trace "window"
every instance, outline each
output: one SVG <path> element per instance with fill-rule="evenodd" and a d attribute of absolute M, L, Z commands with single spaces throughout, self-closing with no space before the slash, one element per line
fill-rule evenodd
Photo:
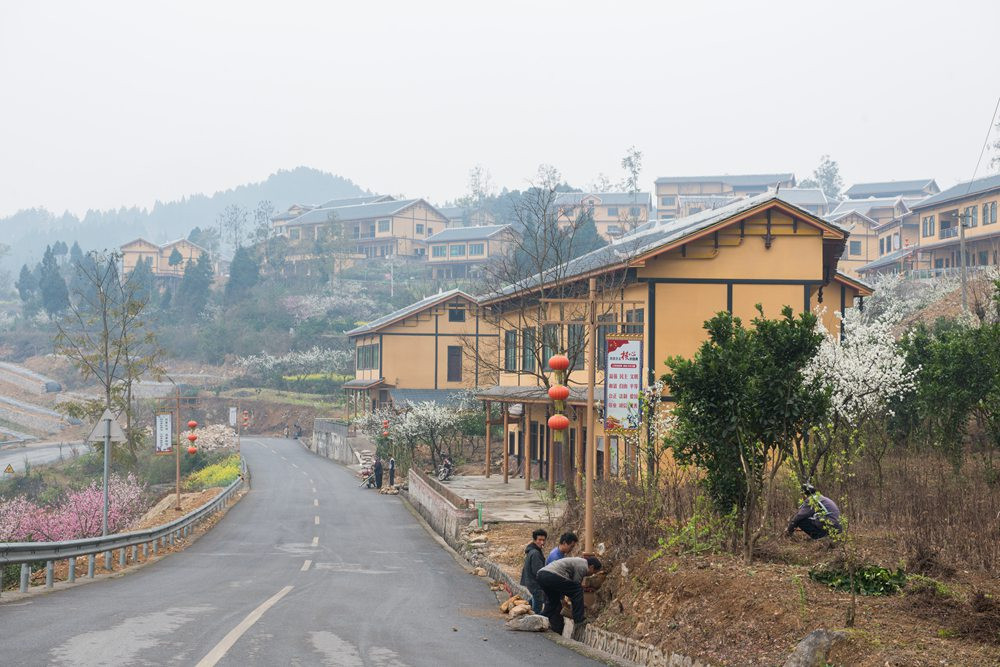
<path fill-rule="evenodd" d="M 424 225 L 421 223 L 416 223 L 416 234 L 423 234 L 424 232 Z"/>
<path fill-rule="evenodd" d="M 466 318 L 466 312 L 464 308 L 458 307 L 449 308 L 448 316 L 449 322 L 465 322 Z"/>
<path fill-rule="evenodd" d="M 643 334 L 644 309 L 636 309 L 627 311 L 626 310 L 625 317 L 626 322 L 632 322 L 639 323 L 636 325 L 626 325 L 623 329 L 622 333 L 633 334 Z"/>
<path fill-rule="evenodd" d="M 934 214 L 929 216 L 925 216 L 922 220 L 922 237 L 929 237 L 934 236 L 936 232 L 935 225 L 935 218 Z"/>
<path fill-rule="evenodd" d="M 522 370 L 525 372 L 535 372 L 535 330 L 531 328 L 525 328 L 522 332 Z"/>
<path fill-rule="evenodd" d="M 850 255 L 860 255 L 862 252 L 862 241 L 850 241 L 850 250 L 849 248 Z"/>
<path fill-rule="evenodd" d="M 450 245 L 450 257 L 460 257 L 465 256 L 466 251 L 466 247 L 463 245 Z"/>
<path fill-rule="evenodd" d="M 447 346 L 447 382 L 462 382 L 462 346 Z"/>
<path fill-rule="evenodd" d="M 880 237 L 879 242 L 879 254 L 881 255 L 885 253 L 884 247 L 884 243 L 885 239 Z"/>
<path fill-rule="evenodd" d="M 482 256 L 485 252 L 483 243 L 470 243 L 469 246 L 469 256 Z"/>
<path fill-rule="evenodd" d="M 676 196 L 660 196 L 660 202 L 662 206 L 671 206 L 671 207 L 676 205 Z"/>
<path fill-rule="evenodd" d="M 988 251 L 980 251 L 978 254 L 978 262 L 980 266 L 984 266 L 988 264 Z"/>
<path fill-rule="evenodd" d="M 370 344 L 357 347 L 357 355 L 356 366 L 357 370 L 374 370 L 379 368 L 379 348 L 378 344 Z"/>
<path fill-rule="evenodd" d="M 965 208 L 961 217 L 960 222 L 968 228 L 975 227 L 978 225 L 978 206 L 970 206 Z"/>
<path fill-rule="evenodd" d="M 542 330 L 542 360 L 546 371 L 552 370 L 548 365 L 548 361 L 557 351 L 559 340 L 559 327 L 555 324 L 545 324 Z"/>
<path fill-rule="evenodd" d="M 504 337 L 504 370 L 509 371 L 517 371 L 517 355 L 518 351 L 517 344 L 517 330 L 510 330 L 505 332 Z"/>
<path fill-rule="evenodd" d="M 289 240 L 300 240 L 300 230 L 297 228 L 289 230 Z"/>
<path fill-rule="evenodd" d="M 997 222 L 997 202 L 991 202 L 983 205 L 983 225 L 994 224 Z"/>
<path fill-rule="evenodd" d="M 444 245 L 433 245 L 432 248 L 432 257 L 445 257 L 446 255 L 447 247 Z"/>
<path fill-rule="evenodd" d="M 581 367 L 584 365 L 585 345 L 585 329 L 583 324 L 569 324 L 567 327 L 567 352 L 571 362 L 571 370 L 576 367 Z"/>
<path fill-rule="evenodd" d="M 433 227 L 432 229 L 429 225 L 427 228 L 427 235 L 429 236 L 433 234 Z"/>
<path fill-rule="evenodd" d="M 356 225 L 353 228 L 353 238 L 356 239 L 360 238 L 360 227 Z"/>
<path fill-rule="evenodd" d="M 629 214 L 632 217 L 639 217 L 641 214 L 641 209 L 638 207 L 630 207 Z"/>
<path fill-rule="evenodd" d="M 618 208 L 616 207 L 610 207 L 607 209 L 608 213 L 607 213 L 609 217 L 617 217 L 618 215 Z"/>
<path fill-rule="evenodd" d="M 607 335 L 616 333 L 616 327 L 613 325 L 602 325 L 597 327 L 597 348 L 596 352 L 597 358 L 597 369 L 602 370 L 605 368 L 607 355 Z M 614 321 L 614 314 L 608 314 L 597 317 L 599 321 Z"/>
<path fill-rule="evenodd" d="M 892 240 L 892 250 L 897 250 L 901 248 L 900 239 L 900 233 L 893 233 Z"/>
<path fill-rule="evenodd" d="M 391 219 L 384 219 L 382 220 L 378 220 L 377 225 L 377 229 L 379 233 L 389 232 L 391 228 Z"/>

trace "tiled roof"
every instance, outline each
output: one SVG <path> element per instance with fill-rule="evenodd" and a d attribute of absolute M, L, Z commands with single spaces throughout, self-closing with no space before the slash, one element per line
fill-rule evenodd
<path fill-rule="evenodd" d="M 554 200 L 556 206 L 578 206 L 584 198 L 593 197 L 597 198 L 601 206 L 639 206 L 644 205 L 649 206 L 651 199 L 650 193 L 646 192 L 631 193 L 627 192 L 563 192 L 557 194 Z"/>
<path fill-rule="evenodd" d="M 891 208 L 896 206 L 900 202 L 906 203 L 906 199 L 896 196 L 891 197 L 871 197 L 864 199 L 850 199 L 842 201 L 830 215 L 831 219 L 850 212 L 858 212 L 869 217 L 870 211 L 874 208 Z"/>
<path fill-rule="evenodd" d="M 852 185 L 844 194 L 849 198 L 854 199 L 865 198 L 873 196 L 890 196 L 913 195 L 923 196 L 925 188 L 933 184 L 936 188 L 935 179 L 915 179 L 913 180 L 887 181 L 881 182 L 859 183 Z"/>
<path fill-rule="evenodd" d="M 425 239 L 425 243 L 467 241 L 482 240 L 488 239 L 506 229 L 510 229 L 511 225 L 491 225 L 487 226 L 479 226 L 450 228 L 436 233 Z"/>
<path fill-rule="evenodd" d="M 816 188 L 781 188 L 779 192 L 782 197 L 786 202 L 801 206 L 825 206 L 829 204 L 829 201 L 822 189 Z"/>
<path fill-rule="evenodd" d="M 865 272 L 888 266 L 897 262 L 913 253 L 919 247 L 915 246 L 908 246 L 892 252 L 862 266 L 857 269 L 860 272 Z"/>
<path fill-rule="evenodd" d="M 717 175 L 713 176 L 693 176 L 661 177 L 656 179 L 655 184 L 687 183 L 716 182 L 725 183 L 737 187 L 763 187 L 774 186 L 781 182 L 794 181 L 794 173 L 779 173 L 776 174 Z"/>
<path fill-rule="evenodd" d="M 317 206 L 310 208 L 325 208 L 375 203 L 389 201 L 393 201 L 394 197 L 387 195 L 370 195 L 350 198 L 341 198 L 329 200 Z"/>
<path fill-rule="evenodd" d="M 432 295 L 346 332 L 347 336 L 355 336 L 372 332 L 388 324 L 402 319 L 438 303 L 444 302 L 456 296 L 462 297 L 474 303 L 475 299 L 459 289 L 453 289 L 448 291 Z"/>
<path fill-rule="evenodd" d="M 494 300 L 528 289 L 536 288 L 541 284 L 570 279 L 593 272 L 624 265 L 629 259 L 655 251 L 659 248 L 678 241 L 737 215 L 772 202 L 781 202 L 797 208 L 794 204 L 783 199 L 780 193 L 769 192 L 750 197 L 736 200 L 722 207 L 706 210 L 689 216 L 661 222 L 655 226 L 648 227 L 617 239 L 605 246 L 556 267 L 543 274 L 504 287 L 495 292 L 481 295 L 480 300 Z M 800 208 L 803 217 L 818 220 L 812 213 Z M 833 223 L 823 222 L 829 227 Z"/>
<path fill-rule="evenodd" d="M 351 388 L 356 389 L 360 388 L 363 389 L 373 387 L 383 383 L 384 378 L 379 378 L 375 379 L 355 379 L 345 382 L 342 386 L 342 388 Z"/>
<path fill-rule="evenodd" d="M 915 209 L 921 209 L 942 203 L 961 199 L 965 197 L 980 194 L 991 190 L 1000 189 L 1000 174 L 999 174 L 957 184 L 937 194 L 922 200 L 911 207 Z"/>
<path fill-rule="evenodd" d="M 389 393 L 394 404 L 398 407 L 420 403 L 431 402 L 443 405 L 458 405 L 462 402 L 465 391 L 449 389 L 420 389 L 390 388 Z"/>
<path fill-rule="evenodd" d="M 419 199 L 405 199 L 363 204 L 317 208 L 304 213 L 292 220 L 290 224 L 315 224 L 327 222 L 332 215 L 336 221 L 350 221 L 370 219 L 391 216 L 423 200 Z"/>

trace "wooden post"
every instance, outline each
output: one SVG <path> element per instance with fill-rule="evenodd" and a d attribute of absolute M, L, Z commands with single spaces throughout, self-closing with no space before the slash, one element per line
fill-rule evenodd
<path fill-rule="evenodd" d="M 555 474 L 554 453 L 553 449 L 555 432 L 548 428 L 546 423 L 546 427 L 543 431 L 546 437 L 547 470 L 548 470 L 548 491 L 550 499 L 555 497 Z"/>
<path fill-rule="evenodd" d="M 576 466 L 575 475 L 575 482 L 578 493 L 583 494 L 583 471 L 584 467 L 583 456 L 584 447 L 583 434 L 583 422 L 578 407 L 573 407 L 576 420 L 575 459 Z"/>
<path fill-rule="evenodd" d="M 596 278 L 591 277 L 588 282 L 587 327 L 585 358 L 588 379 L 587 390 L 587 415 L 588 441 L 587 464 L 585 472 L 585 505 L 584 548 L 583 553 L 589 555 L 593 554 L 594 533 L 593 522 L 594 489 L 596 465 L 595 426 L 595 412 L 596 352 Z"/>
<path fill-rule="evenodd" d="M 180 479 L 180 449 L 181 445 L 180 430 L 180 392 L 179 387 L 175 387 L 176 406 L 175 419 L 176 442 L 175 447 L 176 497 L 176 503 L 175 510 L 180 511 L 181 509 Z"/>
<path fill-rule="evenodd" d="M 523 404 L 522 413 L 521 446 L 524 464 L 523 468 L 524 470 L 525 490 L 530 490 L 531 474 L 531 468 L 530 445 L 531 435 L 528 431 L 530 421 L 528 418 L 528 413 L 529 409 L 528 404 Z"/>
<path fill-rule="evenodd" d="M 491 427 L 492 423 L 491 418 L 491 405 L 490 401 L 485 401 L 486 419 L 485 446 L 485 477 L 488 479 L 491 475 Z"/>
<path fill-rule="evenodd" d="M 509 415 L 506 403 L 501 403 L 503 410 L 503 478 L 504 484 L 509 484 Z"/>

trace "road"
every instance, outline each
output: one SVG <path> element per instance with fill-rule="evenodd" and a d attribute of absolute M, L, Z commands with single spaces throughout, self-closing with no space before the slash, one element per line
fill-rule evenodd
<path fill-rule="evenodd" d="M 13 447 L 0 449 L 0 476 L 9 464 L 13 467 L 16 474 L 24 474 L 26 460 L 32 465 L 38 465 L 59 460 L 61 456 L 67 458 L 72 457 L 71 445 L 67 443 L 62 444 L 49 442 L 33 444 L 29 443 L 22 447 Z M 78 452 L 82 454 L 88 449 L 77 442 L 76 447 Z"/>
<path fill-rule="evenodd" d="M 398 498 L 360 489 L 347 469 L 315 456 L 291 440 L 243 438 L 243 450 L 253 475 L 253 490 L 208 533 L 188 548 L 128 575 L 0 606 L 0 663 L 24 665 L 315 665 L 391 667 L 457 665 L 570 665 L 597 664 L 536 634 L 508 632 L 494 613 L 495 598 L 482 579 L 466 573 L 417 523 Z"/>

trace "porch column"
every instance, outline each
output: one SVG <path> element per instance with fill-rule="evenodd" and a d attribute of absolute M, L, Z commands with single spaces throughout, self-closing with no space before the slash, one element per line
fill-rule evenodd
<path fill-rule="evenodd" d="M 577 490 L 582 493 L 583 489 L 583 452 L 584 448 L 583 429 L 583 421 L 578 407 L 573 407 L 576 419 L 576 428 L 575 469 L 575 482 Z"/>
<path fill-rule="evenodd" d="M 486 419 L 485 446 L 485 477 L 490 479 L 491 473 L 491 405 L 490 401 L 485 401 Z"/>
<path fill-rule="evenodd" d="M 548 428 L 547 423 L 543 431 L 546 437 L 546 451 L 548 478 L 548 492 L 551 499 L 555 494 L 555 470 L 553 444 L 553 432 Z"/>
<path fill-rule="evenodd" d="M 504 484 L 509 483 L 509 415 L 506 403 L 501 403 L 503 411 L 503 478 Z"/>
<path fill-rule="evenodd" d="M 522 412 L 522 427 L 521 431 L 522 437 L 522 450 L 524 463 L 523 467 L 525 484 L 525 490 L 530 490 L 531 474 L 531 459 L 530 455 L 531 439 L 531 433 L 528 432 L 528 427 L 530 423 L 528 416 L 529 408 L 527 403 L 525 403 Z"/>

